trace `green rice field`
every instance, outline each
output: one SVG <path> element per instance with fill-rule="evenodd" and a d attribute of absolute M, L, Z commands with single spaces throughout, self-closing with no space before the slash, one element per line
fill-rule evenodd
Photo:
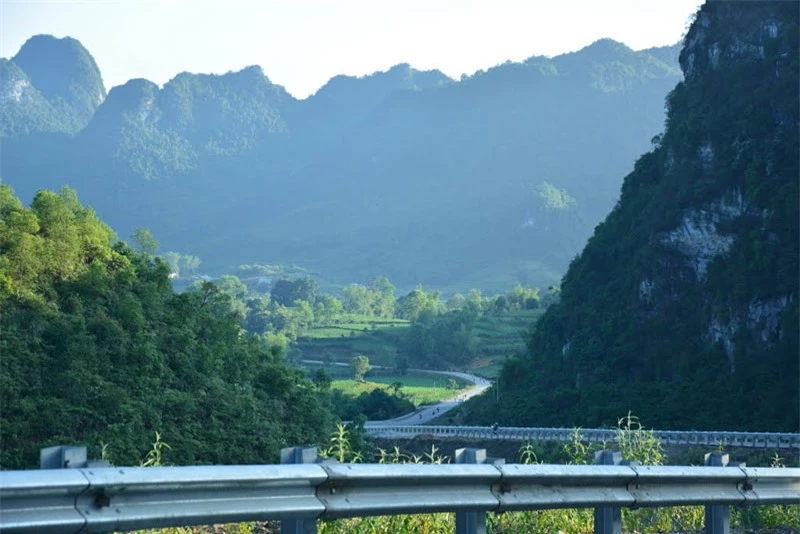
<path fill-rule="evenodd" d="M 466 383 L 457 379 L 460 389 L 454 390 L 446 387 L 449 378 L 442 376 L 419 374 L 411 374 L 404 376 L 396 375 L 386 375 L 370 376 L 363 382 L 357 382 L 353 380 L 334 380 L 331 387 L 342 391 L 347 395 L 356 396 L 379 388 L 391 392 L 393 383 L 398 382 L 404 384 L 399 392 L 417 406 L 436 403 L 454 396 L 464 390 Z"/>
<path fill-rule="evenodd" d="M 351 316 L 344 322 L 336 325 L 310 329 L 295 345 L 302 359 L 349 363 L 354 356 L 362 354 L 368 357 L 372 365 L 391 367 L 396 365 L 398 351 L 406 330 L 411 325 L 408 321 L 396 319 L 379 319 Z M 525 310 L 498 315 L 488 314 L 479 317 L 474 327 L 478 348 L 478 357 L 468 371 L 489 378 L 496 377 L 504 360 L 525 350 L 525 334 L 544 312 L 543 310 Z M 342 372 L 336 371 L 331 376 L 342 376 Z"/>

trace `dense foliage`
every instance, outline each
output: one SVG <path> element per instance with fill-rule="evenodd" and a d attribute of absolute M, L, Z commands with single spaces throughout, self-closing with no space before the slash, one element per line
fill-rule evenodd
<path fill-rule="evenodd" d="M 499 418 L 507 424 L 539 426 L 562 424 L 589 426 L 601 424 L 610 414 L 634 410 L 659 428 L 700 428 L 797 431 L 800 418 L 798 384 L 798 284 L 799 258 L 798 155 L 798 4 L 794 2 L 707 2 L 687 34 L 680 60 L 687 78 L 669 94 L 667 130 L 654 140 L 654 150 L 640 158 L 624 182 L 620 202 L 596 231 L 563 280 L 561 302 L 548 310 L 529 339 L 529 353 L 508 363 L 500 377 L 500 403 L 484 399 L 472 408 L 472 416 L 487 423 Z"/>
<path fill-rule="evenodd" d="M 333 360 L 331 354 L 320 355 L 293 349 L 313 332 L 314 338 L 328 338 L 340 349 L 349 344 L 350 338 L 359 328 L 351 328 L 360 323 L 371 329 L 382 346 L 390 348 L 393 355 L 390 362 L 381 357 L 381 366 L 395 366 L 403 372 L 410 367 L 438 369 L 456 368 L 465 370 L 479 355 L 476 325 L 481 316 L 499 317 L 506 313 L 545 307 L 558 299 L 558 290 L 554 286 L 543 296 L 538 288 L 525 288 L 519 283 L 509 292 L 485 297 L 474 287 L 466 296 L 457 292 L 446 301 L 441 300 L 439 291 L 426 291 L 421 285 L 396 300 L 394 285 L 387 277 L 377 276 L 368 284 L 350 284 L 343 289 L 341 298 L 321 293 L 316 279 L 306 276 L 265 281 L 263 276 L 250 276 L 242 280 L 238 276 L 226 274 L 212 280 L 214 288 L 230 297 L 231 311 L 240 318 L 243 328 L 252 333 L 263 337 L 271 344 L 291 347 L 290 351 L 296 359 Z M 197 257 L 168 252 L 163 255 L 171 265 L 181 265 L 188 258 L 200 261 Z M 200 291 L 211 283 L 197 279 L 187 290 Z M 244 266 L 236 271 L 252 274 L 265 271 L 254 266 Z M 384 352 L 369 344 L 362 349 L 377 356 L 376 352 Z M 391 329 L 391 333 L 376 330 L 379 323 Z M 138 229 L 134 236 L 139 235 L 144 229 Z M 404 326 L 397 329 L 395 321 Z M 351 363 L 352 358 L 339 361 Z"/>
<path fill-rule="evenodd" d="M 544 286 L 556 283 L 567 264 L 617 198 L 620 176 L 633 157 L 647 147 L 647 140 L 662 129 L 664 96 L 680 77 L 674 47 L 635 52 L 615 41 L 601 40 L 576 53 L 500 65 L 456 82 L 437 71 L 420 72 L 405 64 L 362 78 L 338 76 L 306 100 L 295 99 L 255 67 L 218 76 L 181 73 L 161 88 L 146 80 L 133 80 L 112 89 L 87 126 L 73 137 L 24 136 L 29 130 L 75 133 L 74 127 L 50 126 L 50 98 L 14 100 L 12 87 L 0 90 L 5 138 L 0 173 L 26 201 L 40 188 L 68 184 L 124 235 L 145 224 L 168 249 L 189 251 L 205 259 L 204 267 L 217 271 L 238 263 L 269 262 L 300 264 L 342 285 L 384 274 L 406 289 L 420 282 L 455 292 L 473 287 L 503 292 L 517 283 Z M 25 95 L 47 94 L 30 72 L 46 72 L 30 63 L 41 56 L 32 55 L 21 74 L 31 76 Z M 74 81 L 81 94 L 92 92 L 93 83 Z"/>
<path fill-rule="evenodd" d="M 26 209 L 6 184 L 0 187 L 0 424 L 0 465 L 4 468 L 35 467 L 40 446 L 69 443 L 87 444 L 96 458 L 103 443 L 107 453 L 116 464 L 136 464 L 157 430 L 171 446 L 170 461 L 183 464 L 277 462 L 279 447 L 319 442 L 331 426 L 331 416 L 311 383 L 300 372 L 286 367 L 280 347 L 268 347 L 260 338 L 244 333 L 228 295 L 210 283 L 195 292 L 173 293 L 166 264 L 147 253 L 135 253 L 88 209 L 81 206 L 72 190 L 40 191 Z"/>
<path fill-rule="evenodd" d="M 388 392 L 383 389 L 376 388 L 368 393 L 364 392 L 356 397 L 348 396 L 337 390 L 331 391 L 331 408 L 341 420 L 351 421 L 360 416 L 375 421 L 389 419 L 414 412 L 415 404 L 399 395 Z"/>

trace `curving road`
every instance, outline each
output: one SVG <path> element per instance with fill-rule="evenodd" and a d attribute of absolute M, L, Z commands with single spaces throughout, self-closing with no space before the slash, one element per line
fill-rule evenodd
<path fill-rule="evenodd" d="M 472 383 L 471 387 L 450 398 L 433 405 L 425 406 L 412 413 L 393 419 L 378 421 L 368 421 L 364 427 L 371 428 L 398 425 L 421 425 L 426 424 L 450 410 L 456 407 L 465 400 L 480 394 L 490 387 L 491 382 L 483 378 L 468 373 L 441 371 L 433 371 L 417 369 L 409 369 L 409 371 L 427 373 L 459 378 Z"/>
<path fill-rule="evenodd" d="M 470 388 L 434 405 L 424 406 L 409 414 L 392 419 L 377 421 L 367 421 L 364 427 L 376 427 L 400 425 L 419 425 L 426 424 L 450 410 L 456 407 L 465 400 L 481 394 L 492 385 L 490 381 L 472 374 L 460 372 L 436 371 L 421 369 L 408 369 L 409 372 L 434 374 L 462 379 L 473 384 Z M 321 360 L 301 360 L 301 363 L 323 365 L 327 365 Z M 342 362 L 331 362 L 330 365 L 349 367 L 350 364 Z M 390 367 L 374 365 L 374 369 L 395 369 Z"/>
<path fill-rule="evenodd" d="M 459 405 L 464 400 L 483 393 L 491 385 L 490 381 L 468 373 L 409 369 L 409 371 L 441 375 L 460 378 L 473 384 L 468 390 L 435 405 L 422 407 L 414 412 L 394 419 L 378 421 L 368 421 L 365 425 L 369 434 L 376 437 L 411 437 L 422 434 L 430 434 L 442 437 L 457 437 L 475 439 L 499 439 L 527 441 L 571 441 L 574 429 L 564 428 L 534 428 L 502 427 L 496 430 L 490 427 L 460 426 L 428 426 L 420 427 Z M 664 444 L 717 446 L 722 445 L 749 448 L 776 448 L 800 451 L 800 434 L 792 433 L 704 431 L 665 431 L 653 430 L 654 435 Z M 603 443 L 613 442 L 617 437 L 613 429 L 579 429 L 585 441 Z M 324 364 L 314 360 L 303 360 L 304 363 Z M 345 362 L 333 365 L 349 366 Z M 387 367 L 373 366 L 380 369 L 391 369 Z"/>

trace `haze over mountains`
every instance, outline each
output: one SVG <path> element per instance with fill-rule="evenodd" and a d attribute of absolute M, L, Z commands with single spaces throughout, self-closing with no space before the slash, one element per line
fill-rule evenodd
<path fill-rule="evenodd" d="M 57 443 L 107 444 L 118 465 L 133 465 L 163 429 L 179 464 L 276 462 L 280 448 L 294 444 L 321 444 L 337 418 L 356 419 L 355 411 L 388 414 L 384 398 L 337 402 L 330 376 L 315 369 L 313 382 L 286 364 L 311 347 L 329 362 L 480 370 L 496 377 L 496 388 L 477 399 L 460 404 L 458 416 L 467 425 L 599 427 L 631 413 L 653 428 L 796 431 L 800 420 L 800 2 L 710 0 L 698 11 L 679 51 L 677 47 L 636 52 L 604 39 L 574 54 L 509 63 L 458 81 L 403 64 L 365 78 L 335 77 L 313 97 L 297 101 L 256 67 L 220 76 L 180 74 L 163 87 L 135 79 L 106 93 L 92 56 L 76 40 L 40 36 L 30 40 L 15 58 L 0 61 L 1 176 L 23 196 L 0 184 L 0 467 L 35 467 L 40 446 Z M 332 285 L 368 281 L 342 290 L 341 300 L 316 279 L 276 279 L 288 271 L 243 265 L 235 273 L 258 275 L 257 286 L 230 275 L 176 293 L 170 280 L 176 266 L 192 272 L 197 257 L 159 256 L 149 232 L 137 232 L 136 251 L 115 237 L 145 225 L 170 249 L 199 256 L 218 273 L 241 262 L 295 263 L 314 269 Z M 441 298 L 438 291 L 563 283 L 546 291 L 521 287 L 490 297 L 473 291 Z M 519 322 L 538 320 L 519 347 Z"/>
<path fill-rule="evenodd" d="M 298 101 L 255 66 L 221 76 L 181 73 L 161 88 L 146 80 L 132 80 L 105 95 L 100 73 L 90 55 L 76 40 L 39 36 L 31 38 L 14 58 L 0 62 L 3 148 L 1 176 L 27 202 L 38 189 L 70 185 L 125 239 L 135 227 L 148 226 L 160 241 L 163 249 L 199 255 L 210 270 L 252 262 L 299 264 L 338 284 L 364 281 L 377 274 L 385 274 L 402 287 L 422 282 L 435 287 L 501 289 L 520 282 L 532 285 L 556 284 L 572 258 L 617 199 L 622 177 L 663 127 L 665 96 L 681 78 L 677 63 L 678 45 L 635 52 L 617 42 L 603 39 L 577 52 L 551 58 L 533 57 L 519 64 L 510 62 L 456 81 L 437 71 L 419 71 L 404 63 L 363 78 L 336 76 L 310 98 Z"/>
<path fill-rule="evenodd" d="M 596 425 L 629 410 L 663 428 L 712 428 L 797 431 L 800 418 L 798 273 L 800 269 L 800 161 L 799 2 L 744 2 L 710 1 L 703 5 L 686 37 L 679 60 L 686 78 L 669 94 L 666 132 L 625 178 L 619 203 L 600 225 L 564 277 L 560 302 L 549 308 L 528 341 L 528 353 L 510 361 L 499 378 L 503 398 L 499 404 L 487 396 L 471 415 L 486 424 L 496 420 L 515 426 Z"/>

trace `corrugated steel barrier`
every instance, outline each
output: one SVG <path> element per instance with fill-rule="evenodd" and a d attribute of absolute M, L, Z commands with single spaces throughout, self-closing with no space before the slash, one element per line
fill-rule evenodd
<path fill-rule="evenodd" d="M 431 435 L 441 437 L 456 437 L 486 439 L 499 439 L 529 441 L 571 441 L 574 428 L 544 428 L 500 427 L 495 431 L 491 427 L 467 426 L 411 425 L 395 425 L 376 422 L 366 424 L 365 430 L 371 435 L 377 437 L 408 437 L 420 435 Z M 653 434 L 665 445 L 686 445 L 761 448 L 800 449 L 800 434 L 788 433 L 709 431 L 668 431 L 652 430 Z M 616 436 L 614 429 L 579 429 L 583 441 L 602 443 L 614 443 Z"/>
<path fill-rule="evenodd" d="M 705 467 L 617 465 L 509 465 L 469 464 L 447 465 L 394 464 L 300 464 L 282 465 L 162 467 L 93 467 L 0 472 L 0 529 L 4 534 L 23 533 L 104 532 L 160 527 L 276 519 L 331 519 L 339 517 L 474 511 L 480 512 L 585 507 L 648 507 L 682 505 L 751 505 L 800 503 L 800 468 Z"/>

